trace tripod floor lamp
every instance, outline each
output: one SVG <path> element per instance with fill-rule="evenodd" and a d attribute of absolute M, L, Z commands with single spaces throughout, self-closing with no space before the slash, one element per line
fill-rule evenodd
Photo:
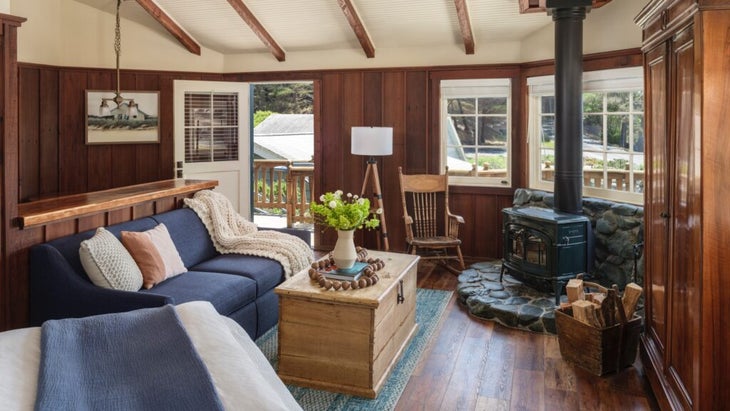
<path fill-rule="evenodd" d="M 374 201 L 371 201 L 371 205 L 375 205 L 382 211 L 379 215 L 380 223 L 380 232 L 381 236 L 378 239 L 378 245 L 380 249 L 381 239 L 382 237 L 383 250 L 388 251 L 389 246 L 386 222 L 377 163 L 375 156 L 386 156 L 392 154 L 392 135 L 393 131 L 391 127 L 352 127 L 351 134 L 351 153 L 357 155 L 362 155 L 369 156 L 367 163 L 367 167 L 361 191 L 361 197 L 365 197 L 366 190 L 369 182 L 373 192 Z"/>

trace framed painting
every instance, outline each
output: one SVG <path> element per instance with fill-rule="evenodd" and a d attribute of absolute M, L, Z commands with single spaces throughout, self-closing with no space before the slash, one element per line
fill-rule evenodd
<path fill-rule="evenodd" d="M 87 114 L 85 140 L 86 144 L 126 144 L 159 143 L 159 91 L 122 91 L 121 94 L 124 99 L 118 106 L 113 100 L 115 96 L 115 91 L 108 91 L 86 90 L 86 116 Z"/>

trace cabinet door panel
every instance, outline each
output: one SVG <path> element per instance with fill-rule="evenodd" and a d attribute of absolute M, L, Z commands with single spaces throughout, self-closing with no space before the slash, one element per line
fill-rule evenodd
<path fill-rule="evenodd" d="M 695 81 L 695 64 L 693 31 L 691 27 L 675 36 L 673 44 L 673 57 L 675 101 L 674 118 L 676 122 L 674 129 L 675 150 L 674 161 L 674 178 L 672 228 L 672 260 L 669 305 L 670 336 L 668 350 L 667 365 L 686 407 L 691 407 L 693 394 L 697 392 L 698 376 L 695 369 L 695 364 L 699 364 L 698 347 L 699 342 L 700 306 L 701 225 L 700 146 L 699 137 L 695 131 L 694 113 L 695 105 L 694 85 Z"/>
<path fill-rule="evenodd" d="M 669 251 L 669 226 L 667 216 L 669 212 L 669 198 L 670 150 L 667 125 L 668 99 L 667 93 L 668 81 L 667 60 L 668 54 L 667 45 L 664 43 L 647 53 L 646 84 L 646 93 L 652 98 L 647 100 L 647 134 L 646 165 L 647 170 L 646 175 L 645 226 L 647 239 L 645 252 L 646 258 L 645 285 L 651 297 L 646 299 L 647 332 L 651 334 L 659 349 L 663 351 L 666 344 L 667 333 L 666 322 L 666 278 L 668 270 L 666 257 Z"/>

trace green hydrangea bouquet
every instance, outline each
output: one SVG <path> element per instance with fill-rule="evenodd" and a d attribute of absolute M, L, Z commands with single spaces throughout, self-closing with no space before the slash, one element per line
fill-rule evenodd
<path fill-rule="evenodd" d="M 320 202 L 313 201 L 310 205 L 310 211 L 314 218 L 317 222 L 337 230 L 352 230 L 364 227 L 370 229 L 378 227 L 380 223 L 379 219 L 370 210 L 370 201 L 366 198 L 362 198 L 347 192 L 345 196 L 341 190 L 333 192 L 328 192 L 320 196 Z M 379 209 L 374 213 L 379 215 L 383 211 Z"/>

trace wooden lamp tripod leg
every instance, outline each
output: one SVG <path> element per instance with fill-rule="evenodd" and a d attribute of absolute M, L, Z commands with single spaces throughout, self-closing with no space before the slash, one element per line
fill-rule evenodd
<path fill-rule="evenodd" d="M 389 245 L 386 222 L 385 217 L 385 213 L 383 205 L 381 188 L 379 178 L 377 163 L 375 159 L 371 158 L 368 161 L 368 165 L 362 187 L 361 192 L 361 197 L 365 196 L 368 181 L 372 178 L 373 197 L 375 198 L 377 205 L 376 209 L 380 209 L 381 213 L 379 214 L 380 226 L 380 235 L 378 238 L 378 248 L 380 248 L 382 237 L 383 251 L 389 251 Z"/>

